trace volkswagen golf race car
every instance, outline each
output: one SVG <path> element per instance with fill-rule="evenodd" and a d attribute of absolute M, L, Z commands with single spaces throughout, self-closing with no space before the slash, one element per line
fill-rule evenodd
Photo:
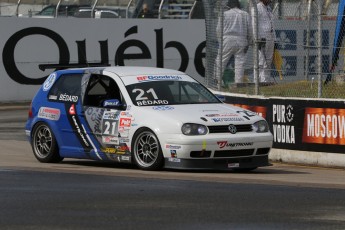
<path fill-rule="evenodd" d="M 146 170 L 158 170 L 164 167 L 181 169 L 252 170 L 258 167 L 269 165 L 268 155 L 272 146 L 273 138 L 266 121 L 261 117 L 250 111 L 224 103 L 203 85 L 186 74 L 179 71 L 161 68 L 147 67 L 95 67 L 87 68 L 60 70 L 52 73 L 45 81 L 38 91 L 32 101 L 26 126 L 26 134 L 31 144 L 34 155 L 40 162 L 59 162 L 66 158 L 73 158 L 130 163 L 134 163 L 140 168 Z"/>

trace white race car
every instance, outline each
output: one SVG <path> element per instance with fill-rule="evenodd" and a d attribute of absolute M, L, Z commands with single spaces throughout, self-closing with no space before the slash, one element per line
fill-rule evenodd
<path fill-rule="evenodd" d="M 147 170 L 157 170 L 163 167 L 168 168 L 238 170 L 250 170 L 263 166 L 269 166 L 268 155 L 272 146 L 273 138 L 266 121 L 261 117 L 250 111 L 224 103 L 205 87 L 191 77 L 182 72 L 168 69 L 148 67 L 96 67 L 62 70 L 52 73 L 46 80 L 37 93 L 32 102 L 26 127 L 26 133 L 31 144 L 35 157 L 42 162 L 58 162 L 65 158 L 84 158 L 96 160 L 135 163 L 139 168 Z"/>

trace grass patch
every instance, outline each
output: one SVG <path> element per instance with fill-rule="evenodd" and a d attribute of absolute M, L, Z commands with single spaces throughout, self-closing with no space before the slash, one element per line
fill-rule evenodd
<path fill-rule="evenodd" d="M 282 97 L 290 97 L 313 98 L 318 98 L 318 82 L 304 81 L 296 81 L 298 82 L 280 83 L 274 85 L 266 86 L 259 86 L 259 95 L 267 97 L 271 97 L 275 96 Z M 321 91 L 321 98 L 336 98 L 338 99 L 345 98 L 345 83 L 341 83 L 333 81 L 325 85 L 322 82 Z M 255 84 L 246 84 L 239 86 L 232 84 L 227 88 L 222 89 L 222 91 L 226 92 L 244 94 L 251 95 L 255 95 Z"/>

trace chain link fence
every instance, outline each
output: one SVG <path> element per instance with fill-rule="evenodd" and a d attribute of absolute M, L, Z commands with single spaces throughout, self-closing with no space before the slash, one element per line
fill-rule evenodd
<path fill-rule="evenodd" d="M 235 83 L 235 60 L 233 56 L 226 64 L 219 59 L 225 51 L 222 36 L 222 32 L 217 34 L 217 26 L 224 26 L 224 14 L 228 9 L 228 0 L 203 0 L 206 14 L 206 50 L 207 55 L 206 62 L 206 82 L 209 87 L 221 91 L 254 95 L 316 98 L 345 98 L 344 50 L 342 43 L 343 32 L 341 27 L 336 29 L 338 20 L 342 20 L 344 11 L 339 1 L 321 0 L 273 0 L 270 4 L 274 18 L 275 48 L 274 59 L 270 68 L 270 80 L 272 84 L 264 84 L 259 81 L 259 55 L 260 41 L 254 29 L 253 39 L 246 54 L 244 66 L 244 78 L 242 83 Z M 251 15 L 253 29 L 257 28 L 257 0 L 240 0 L 242 9 Z M 216 78 L 218 72 L 223 73 L 220 80 Z M 338 16 L 338 5 L 340 9 Z"/>
<path fill-rule="evenodd" d="M 132 6 L 133 5 L 144 0 L 129 1 L 131 0 L 0 0 L 0 16 L 6 16 L 29 17 L 36 17 L 47 18 L 50 16 L 55 16 L 55 9 L 57 5 L 59 5 L 59 9 L 57 17 L 75 16 L 76 11 L 80 8 L 92 7 L 96 2 L 98 7 L 99 6 L 105 9 L 109 6 L 109 9 L 121 9 L 126 10 L 129 2 L 133 2 Z"/>

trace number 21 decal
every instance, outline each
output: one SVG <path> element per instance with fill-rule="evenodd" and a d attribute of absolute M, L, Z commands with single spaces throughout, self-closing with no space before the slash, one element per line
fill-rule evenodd
<path fill-rule="evenodd" d="M 116 128 L 117 122 L 115 121 L 105 120 L 103 123 L 103 135 L 113 135 L 113 137 L 116 133 Z"/>
<path fill-rule="evenodd" d="M 134 89 L 133 88 L 132 93 L 138 93 L 137 98 L 136 96 L 136 101 L 144 100 L 148 100 L 148 97 L 144 96 L 146 94 L 144 93 L 151 94 L 154 99 L 158 99 L 158 98 L 153 88 L 151 88 L 145 92 L 143 89 Z"/>

